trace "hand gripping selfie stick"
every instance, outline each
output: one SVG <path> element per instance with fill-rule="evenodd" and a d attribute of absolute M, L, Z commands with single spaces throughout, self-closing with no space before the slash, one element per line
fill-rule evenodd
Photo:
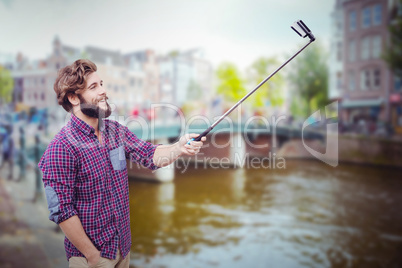
<path fill-rule="evenodd" d="M 226 112 L 216 121 L 207 129 L 197 137 L 189 140 L 187 144 L 190 144 L 191 141 L 200 141 L 202 137 L 206 136 L 213 128 L 217 125 L 228 115 L 235 109 L 245 100 L 256 91 L 273 76 L 302 51 L 315 40 L 315 38 L 311 31 L 305 24 L 302 20 L 297 20 L 291 27 L 301 38 L 309 37 L 310 41 L 286 61 L 271 74 L 261 82 L 251 91 Z"/>

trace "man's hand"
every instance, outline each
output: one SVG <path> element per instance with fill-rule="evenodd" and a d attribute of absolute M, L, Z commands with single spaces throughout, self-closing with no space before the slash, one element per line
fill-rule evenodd
<path fill-rule="evenodd" d="M 95 265 L 99 262 L 100 258 L 100 253 L 88 237 L 83 228 L 80 220 L 78 216 L 75 215 L 60 223 L 59 225 L 62 230 L 66 236 L 80 252 L 84 255 L 87 260 L 88 264 L 90 267 Z"/>
<path fill-rule="evenodd" d="M 191 134 L 187 134 L 181 137 L 178 143 L 179 149 L 183 154 L 192 156 L 198 153 L 203 145 L 203 141 L 204 143 L 206 141 L 206 137 L 202 137 L 201 141 L 190 141 L 190 144 L 186 144 L 193 138 L 195 138 L 199 136 L 199 134 L 195 134 L 193 133 Z"/>
<path fill-rule="evenodd" d="M 100 257 L 100 253 L 97 249 L 96 251 L 94 251 L 89 254 L 86 257 L 88 264 L 89 267 L 95 266 L 100 260 L 101 256 Z"/>
<path fill-rule="evenodd" d="M 154 153 L 153 160 L 154 164 L 159 167 L 164 167 L 169 165 L 178 159 L 182 155 L 188 155 L 192 156 L 198 153 L 203 145 L 203 142 L 206 141 L 206 137 L 204 137 L 199 141 L 191 141 L 190 140 L 199 136 L 198 134 L 186 134 L 180 138 L 178 142 L 168 145 L 158 145 Z M 187 144 L 189 140 L 191 144 Z"/>

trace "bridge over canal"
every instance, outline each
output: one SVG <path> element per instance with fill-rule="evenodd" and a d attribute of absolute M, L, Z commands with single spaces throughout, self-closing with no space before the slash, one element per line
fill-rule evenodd
<path fill-rule="evenodd" d="M 133 163 L 127 162 L 128 172 L 131 177 L 161 181 L 169 181 L 173 180 L 176 167 L 185 165 L 201 163 L 205 166 L 209 165 L 213 162 L 218 163 L 235 168 L 241 168 L 249 157 L 269 157 L 282 147 L 282 145 L 288 141 L 297 139 L 312 140 L 319 140 L 325 143 L 325 133 L 316 129 L 307 128 L 302 131 L 302 127 L 298 128 L 284 125 L 278 126 L 272 125 L 230 124 L 226 122 L 222 122 L 215 127 L 207 137 L 207 141 L 204 145 L 199 154 L 193 157 L 184 156 L 170 166 L 152 172 Z M 130 130 L 140 138 L 151 142 L 155 144 L 165 144 L 177 141 L 180 137 L 186 133 L 202 133 L 209 125 L 201 123 L 188 125 L 184 127 L 179 124 L 160 124 L 149 127 L 133 126 L 128 126 Z"/>

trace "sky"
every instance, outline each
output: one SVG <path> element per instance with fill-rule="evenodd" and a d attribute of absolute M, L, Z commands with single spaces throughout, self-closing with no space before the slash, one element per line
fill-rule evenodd
<path fill-rule="evenodd" d="M 290 55 L 308 41 L 301 38 L 289 28 L 295 20 L 301 19 L 306 23 L 323 46 L 329 49 L 330 25 L 330 15 L 334 5 L 334 0 L 209 0 L 134 0 L 130 1 L 118 0 L 111 1 L 97 0 L 0 0 L 0 53 L 4 54 L 21 52 L 31 60 L 42 59 L 51 54 L 52 42 L 57 35 L 64 44 L 80 48 L 90 45 L 123 53 L 127 53 L 144 49 L 153 49 L 160 55 L 173 50 L 185 50 L 200 48 L 204 51 L 204 57 L 215 66 L 223 62 L 231 62 L 244 69 L 259 57 L 281 56 Z"/>

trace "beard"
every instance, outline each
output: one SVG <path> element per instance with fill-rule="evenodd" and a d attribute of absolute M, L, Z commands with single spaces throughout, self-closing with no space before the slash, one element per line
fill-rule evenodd
<path fill-rule="evenodd" d="M 85 100 L 81 95 L 77 95 L 80 101 L 80 106 L 81 112 L 89 117 L 94 118 L 100 119 L 107 118 L 111 115 L 112 111 L 110 106 L 107 102 L 108 97 L 105 97 L 105 103 L 107 107 L 106 109 L 103 109 L 99 107 L 99 102 L 95 103 L 90 103 Z"/>

